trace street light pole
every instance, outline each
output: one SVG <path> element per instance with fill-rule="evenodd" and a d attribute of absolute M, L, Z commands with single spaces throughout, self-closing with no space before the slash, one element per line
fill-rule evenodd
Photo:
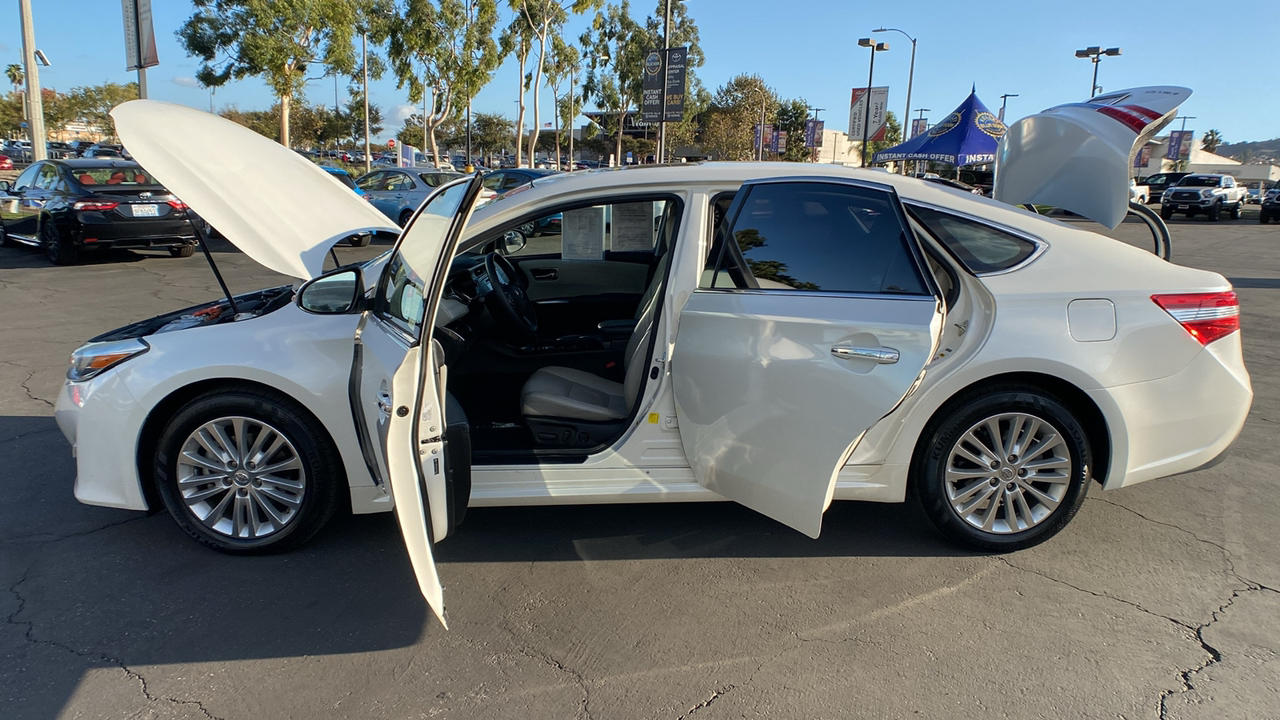
<path fill-rule="evenodd" d="M 1097 84 L 1098 68 L 1102 56 L 1118 56 L 1122 54 L 1121 48 L 1117 47 L 1108 48 L 1104 49 L 1099 46 L 1091 46 L 1074 52 L 1077 58 L 1090 59 L 1093 64 L 1093 76 L 1091 87 L 1090 98 L 1095 97 L 1099 88 Z"/>
<path fill-rule="evenodd" d="M 20 14 L 25 78 L 26 82 L 26 103 L 33 162 L 47 159 L 46 137 L 41 89 L 39 79 L 34 30 L 30 0 L 20 0 Z"/>
<path fill-rule="evenodd" d="M 661 114 L 659 118 L 657 143 L 655 160 L 659 163 L 664 162 L 666 143 L 665 129 L 667 105 L 667 90 L 669 54 L 670 44 L 670 30 L 671 0 L 665 0 L 664 7 L 664 14 L 662 60 L 662 91 Z"/>
<path fill-rule="evenodd" d="M 912 49 L 909 70 L 909 75 L 906 99 L 906 108 L 903 118 L 903 135 L 905 140 L 906 128 L 905 123 L 909 122 L 909 117 L 911 110 L 911 98 L 913 85 L 914 67 L 917 44 L 917 39 L 911 36 L 904 31 L 899 29 L 882 27 L 872 32 L 886 32 L 891 31 L 901 33 L 911 41 Z M 906 174 L 906 164 L 904 161 L 901 165 L 902 174 Z"/>
<path fill-rule="evenodd" d="M 861 167 L 867 167 L 867 147 L 869 139 L 869 124 L 872 87 L 874 72 L 874 59 L 877 52 L 889 50 L 889 43 L 874 43 L 871 38 L 863 38 L 858 41 L 858 46 L 867 47 L 871 50 L 868 81 L 865 98 L 866 105 L 864 117 L 861 153 Z"/>
<path fill-rule="evenodd" d="M 1002 101 L 999 117 L 1000 122 L 1004 122 L 1005 112 L 1007 103 L 1007 99 L 1011 97 L 1018 97 L 1018 94 L 1004 94 L 1000 96 Z"/>

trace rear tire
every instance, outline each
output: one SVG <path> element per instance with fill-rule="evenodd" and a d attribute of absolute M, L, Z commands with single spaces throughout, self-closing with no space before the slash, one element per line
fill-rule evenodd
<path fill-rule="evenodd" d="M 1233 220 L 1238 220 L 1241 218 L 1243 203 L 1243 201 L 1236 203 L 1232 208 L 1230 214 L 1230 218 Z"/>
<path fill-rule="evenodd" d="M 347 483 L 338 451 L 322 424 L 292 399 L 270 390 L 250 387 L 221 388 L 199 395 L 180 409 L 166 425 L 156 446 L 155 465 L 156 488 L 169 514 L 188 535 L 204 546 L 228 554 L 256 554 L 294 549 L 313 537 L 334 514 Z"/>
<path fill-rule="evenodd" d="M 370 245 L 372 238 L 372 233 L 364 233 L 362 234 L 352 236 L 348 241 L 350 246 L 355 247 L 364 247 Z"/>
<path fill-rule="evenodd" d="M 78 263 L 80 258 L 80 249 L 72 242 L 63 237 L 50 218 L 41 219 L 40 235 L 41 243 L 49 260 L 56 265 L 74 265 Z"/>
<path fill-rule="evenodd" d="M 193 256 L 195 248 L 195 245 L 184 245 L 167 248 L 170 256 L 176 258 L 185 258 Z"/>
<path fill-rule="evenodd" d="M 1033 386 L 1011 384 L 976 389 L 951 401 L 928 425 L 920 437 L 911 468 L 911 485 L 928 517 L 942 534 L 958 544 L 981 551 L 1009 552 L 1037 545 L 1064 529 L 1085 501 L 1092 455 L 1086 434 L 1072 413 L 1056 398 Z"/>
<path fill-rule="evenodd" d="M 397 221 L 398 225 L 403 228 L 408 224 L 411 219 L 413 214 L 413 210 L 405 210 L 401 212 Z"/>

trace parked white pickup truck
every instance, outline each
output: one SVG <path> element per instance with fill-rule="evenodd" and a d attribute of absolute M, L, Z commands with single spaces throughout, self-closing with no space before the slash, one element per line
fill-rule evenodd
<path fill-rule="evenodd" d="M 1182 178 L 1177 184 L 1166 189 L 1161 199 L 1161 217 L 1168 220 L 1176 213 L 1185 213 L 1188 218 L 1203 212 L 1212 221 L 1217 221 L 1224 210 L 1229 212 L 1232 219 L 1239 219 L 1248 192 L 1244 186 L 1238 185 L 1232 176 L 1219 174 L 1192 174 Z"/>

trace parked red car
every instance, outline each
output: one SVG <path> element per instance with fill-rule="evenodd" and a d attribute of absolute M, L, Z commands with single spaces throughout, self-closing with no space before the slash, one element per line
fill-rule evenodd
<path fill-rule="evenodd" d="M 14 165 L 10 157 L 6 155 L 0 155 L 0 170 L 10 170 L 14 169 Z"/>

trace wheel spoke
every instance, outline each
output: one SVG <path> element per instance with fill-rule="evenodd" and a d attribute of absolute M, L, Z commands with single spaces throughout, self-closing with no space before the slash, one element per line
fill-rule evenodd
<path fill-rule="evenodd" d="M 1027 450 L 1042 426 L 1041 421 L 1037 418 L 1033 416 L 1027 418 L 1028 421 L 1023 429 L 1022 436 L 1018 439 L 1016 453 L 1021 457 L 1028 457 Z"/>
<path fill-rule="evenodd" d="M 235 446 L 232 440 L 227 436 L 225 426 L 221 423 L 211 423 L 207 426 L 221 449 L 221 454 L 229 460 L 239 460 L 235 450 Z"/>
<path fill-rule="evenodd" d="M 967 469 L 960 469 L 948 467 L 946 473 L 948 481 L 952 482 L 977 478 L 988 479 L 992 477 L 993 473 L 989 468 Z"/>
<path fill-rule="evenodd" d="M 278 512 L 274 506 L 268 499 L 261 497 L 256 497 L 259 505 L 270 517 L 277 528 L 283 527 L 287 520 L 287 517 Z M 262 492 L 262 489 L 254 489 L 255 496 L 260 495 L 269 495 L 271 494 Z"/>
<path fill-rule="evenodd" d="M 1031 495 L 1043 506 L 1051 513 L 1056 508 L 1060 501 L 1029 484 L 1023 483 L 1019 485 L 1023 490 L 1023 492 Z"/>
<path fill-rule="evenodd" d="M 255 438 L 253 444 L 247 452 L 245 458 L 245 462 L 260 462 L 261 458 L 261 450 L 266 440 L 270 437 L 274 437 L 279 438 L 278 442 L 282 442 L 282 438 L 272 429 L 265 427 L 261 427 L 259 432 Z"/>
<path fill-rule="evenodd" d="M 232 429 L 234 433 L 236 459 L 242 464 L 247 457 L 246 436 L 244 418 L 234 418 L 232 421 Z"/>
<path fill-rule="evenodd" d="M 995 458 L 990 449 L 970 431 L 963 436 L 955 448 L 955 453 L 980 466 L 989 466 L 990 462 Z M 982 455 L 976 454 L 964 445 L 966 443 L 970 444 L 979 449 Z"/>
<path fill-rule="evenodd" d="M 238 491 L 234 496 L 233 521 L 232 533 L 234 537 L 241 538 L 245 537 L 244 531 L 248 523 L 248 517 L 251 503 L 248 502 L 247 494 L 242 496 Z"/>
<path fill-rule="evenodd" d="M 202 502 L 219 494 L 225 492 L 232 492 L 231 489 L 224 487 L 220 483 L 216 483 L 210 487 L 203 489 L 192 490 L 183 494 L 184 500 L 189 504 Z"/>
<path fill-rule="evenodd" d="M 985 477 L 976 481 L 957 493 L 952 498 L 952 504 L 955 505 L 963 504 L 976 493 L 984 488 L 990 488 L 992 487 Z"/>
<path fill-rule="evenodd" d="M 1055 457 L 1042 460 L 1037 460 L 1025 463 L 1023 466 L 1028 472 L 1035 473 L 1043 470 L 1056 469 L 1068 469 L 1072 466 L 1069 458 L 1057 458 Z"/>
<path fill-rule="evenodd" d="M 981 506 L 984 501 L 990 500 L 992 506 L 996 505 L 997 501 L 993 496 L 997 494 L 998 488 L 991 486 L 987 483 L 987 489 L 980 496 L 966 504 L 956 508 L 962 516 L 967 518 L 977 507 Z"/>
<path fill-rule="evenodd" d="M 257 489 L 257 493 L 277 501 L 292 509 L 298 508 L 302 501 L 295 495 L 283 492 L 276 488 L 265 485 Z"/>
<path fill-rule="evenodd" d="M 1017 520 L 1017 516 L 1020 514 L 1023 521 L 1016 524 L 1016 530 L 1022 530 L 1027 529 L 1036 524 L 1035 516 L 1031 508 L 1026 499 L 1021 487 L 1015 486 L 1015 488 L 1011 493 L 1011 500 L 1008 504 L 1011 510 L 1016 508 L 1016 512 L 1011 512 L 1010 516 Z M 1011 528 L 1015 526 L 1011 524 Z"/>
<path fill-rule="evenodd" d="M 193 435 L 193 439 L 211 456 L 215 457 L 225 464 L 230 458 L 229 454 L 217 439 L 205 428 L 201 428 Z"/>
<path fill-rule="evenodd" d="M 186 460 L 202 469 L 219 473 L 225 473 L 225 469 L 224 465 L 213 462 L 190 451 L 184 451 L 181 456 Z"/>
<path fill-rule="evenodd" d="M 1030 458 L 1037 458 L 1064 443 L 1061 437 L 1055 432 L 1046 432 L 1045 436 L 1038 443 L 1028 450 L 1025 457 Z"/>
<path fill-rule="evenodd" d="M 228 507 L 234 499 L 235 495 L 235 491 L 229 490 L 219 503 L 215 506 L 202 518 L 202 522 L 207 526 L 212 528 L 220 522 L 225 516 Z"/>
<path fill-rule="evenodd" d="M 1021 455 L 1021 432 L 1027 418 L 1022 415 L 1016 415 L 1011 418 L 1007 435 L 1007 441 L 1005 444 L 1005 450 L 1012 455 Z"/>
<path fill-rule="evenodd" d="M 986 511 L 982 518 L 980 526 L 982 530 L 989 532 L 993 530 L 995 521 L 1003 499 L 1003 493 L 997 492 L 993 492 L 991 501 L 986 509 Z"/>
<path fill-rule="evenodd" d="M 1005 445 L 1001 434 L 999 417 L 988 418 L 985 424 L 989 436 L 991 440 L 992 451 L 997 459 L 1003 460 L 1007 455 Z"/>
<path fill-rule="evenodd" d="M 262 476 L 272 475 L 277 472 L 291 470 L 302 470 L 301 461 L 295 456 L 291 456 L 284 460 L 267 466 L 258 468 L 257 473 Z"/>

